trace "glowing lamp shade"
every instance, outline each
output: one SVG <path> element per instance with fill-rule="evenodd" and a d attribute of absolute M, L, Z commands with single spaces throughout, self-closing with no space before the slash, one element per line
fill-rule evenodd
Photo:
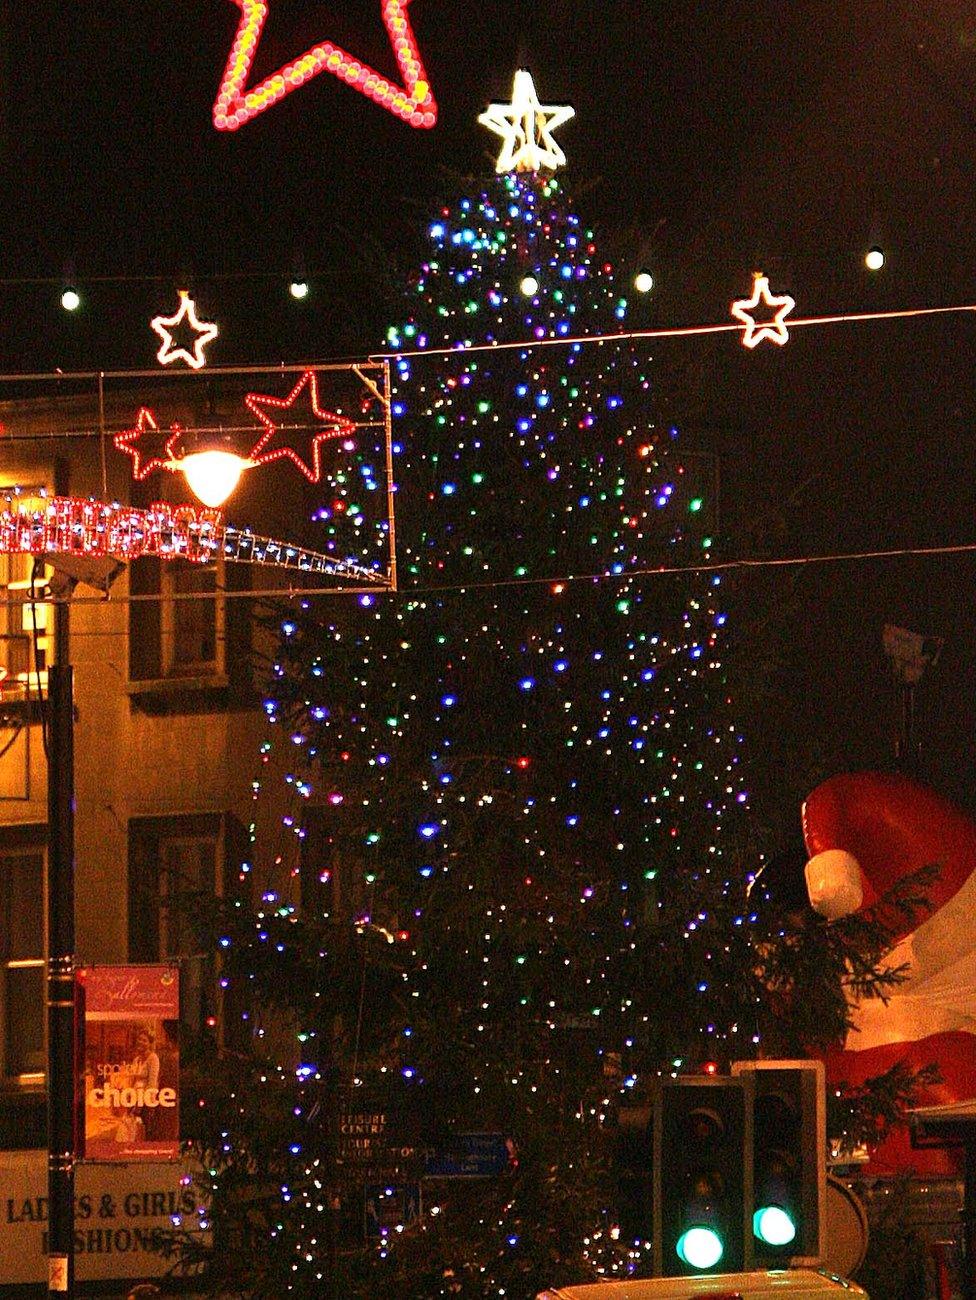
<path fill-rule="evenodd" d="M 865 264 L 869 270 L 876 271 L 881 269 L 885 263 L 885 254 L 881 248 L 875 246 L 870 248 L 865 256 Z"/>
<path fill-rule="evenodd" d="M 297 300 L 303 300 L 309 295 L 309 286 L 307 282 L 303 280 L 293 280 L 289 286 L 289 291 L 292 297 Z"/>
<path fill-rule="evenodd" d="M 796 1224 L 787 1211 L 778 1206 L 764 1206 L 757 1210 L 753 1217 L 753 1228 L 755 1236 L 766 1245 L 780 1247 L 790 1244 L 796 1238 Z"/>
<path fill-rule="evenodd" d="M 654 282 L 652 275 L 646 271 L 641 271 L 635 276 L 634 283 L 634 287 L 636 291 L 643 294 L 651 291 Z"/>
<path fill-rule="evenodd" d="M 720 1235 L 713 1229 L 703 1226 L 694 1226 L 685 1231 L 679 1238 L 675 1248 L 679 1259 L 687 1266 L 702 1270 L 713 1268 L 722 1259 L 724 1248 Z"/>
<path fill-rule="evenodd" d="M 64 309 L 72 312 L 80 308 L 81 300 L 79 293 L 73 288 L 68 287 L 64 290 L 61 296 L 61 304 Z"/>
<path fill-rule="evenodd" d="M 244 470 L 251 467 L 252 463 L 230 452 L 214 449 L 192 453 L 180 459 L 179 466 L 193 492 L 205 506 L 220 507 L 235 489 Z"/>
<path fill-rule="evenodd" d="M 533 275 L 527 275 L 520 281 L 520 290 L 523 295 L 527 297 L 532 297 L 539 291 L 539 282 Z"/>

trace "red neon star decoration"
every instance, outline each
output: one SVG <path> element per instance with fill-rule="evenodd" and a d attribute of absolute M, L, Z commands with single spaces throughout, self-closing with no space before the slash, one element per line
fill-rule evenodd
<path fill-rule="evenodd" d="M 241 8 L 241 17 L 213 109 L 213 123 L 218 130 L 236 130 L 323 71 L 333 74 L 415 128 L 430 128 L 436 124 L 437 108 L 407 13 L 410 0 L 381 0 L 382 16 L 404 84 L 399 87 L 333 43 L 323 40 L 249 89 L 245 88 L 269 10 L 268 0 L 232 0 Z"/>
<path fill-rule="evenodd" d="M 133 458 L 133 478 L 137 481 L 142 481 L 155 469 L 172 469 L 176 461 L 175 447 L 184 432 L 178 424 L 171 425 L 171 431 L 164 444 L 163 451 L 164 459 L 154 454 L 143 462 L 144 448 L 134 445 L 148 431 L 158 433 L 159 429 L 152 412 L 143 406 L 138 412 L 136 426 L 115 435 L 114 442 L 116 448 Z"/>
<path fill-rule="evenodd" d="M 346 417 L 320 408 L 318 399 L 317 378 L 314 370 L 306 370 L 286 398 L 250 393 L 245 396 L 245 404 L 265 427 L 265 431 L 251 450 L 247 458 L 255 464 L 264 464 L 286 457 L 313 483 L 319 483 L 321 476 L 321 443 L 349 435 L 356 427 L 355 422 Z M 318 423 L 328 425 L 311 438 L 311 466 L 290 446 L 284 445 L 276 447 L 269 451 L 264 450 L 278 429 L 274 417 L 261 408 L 270 407 L 276 410 L 290 409 L 298 397 L 307 387 L 311 412 Z"/>
<path fill-rule="evenodd" d="M 752 298 L 734 301 L 731 306 L 731 314 L 746 326 L 741 341 L 748 348 L 753 348 L 765 338 L 778 345 L 784 345 L 789 337 L 784 318 L 794 309 L 795 300 L 787 294 L 777 296 L 770 293 L 769 279 L 759 271 L 754 274 L 754 284 Z M 757 324 L 751 313 L 761 303 L 768 308 L 777 308 L 772 320 Z"/>

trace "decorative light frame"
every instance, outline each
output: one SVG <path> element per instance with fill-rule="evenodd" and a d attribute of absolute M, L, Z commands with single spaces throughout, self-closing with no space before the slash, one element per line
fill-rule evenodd
<path fill-rule="evenodd" d="M 178 468 L 178 461 L 175 455 L 175 448 L 183 433 L 183 429 L 177 424 L 171 425 L 171 433 L 164 445 L 164 459 L 155 456 L 143 461 L 141 449 L 135 443 L 148 429 L 158 433 L 159 427 L 152 411 L 146 407 L 142 407 L 138 410 L 136 425 L 115 435 L 113 440 L 116 448 L 133 459 L 133 480 L 141 482 L 156 469 L 174 470 Z"/>

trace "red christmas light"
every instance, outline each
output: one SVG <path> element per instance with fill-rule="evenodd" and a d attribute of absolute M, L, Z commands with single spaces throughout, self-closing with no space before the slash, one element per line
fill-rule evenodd
<path fill-rule="evenodd" d="M 313 483 L 319 483 L 321 476 L 321 446 L 323 442 L 346 436 L 355 431 L 356 423 L 347 417 L 319 408 L 317 378 L 313 369 L 304 372 L 290 394 L 286 398 L 250 393 L 245 396 L 245 404 L 265 427 L 265 432 L 251 450 L 248 459 L 255 464 L 264 464 L 286 457 Z M 314 435 L 311 442 L 311 466 L 291 447 L 284 445 L 265 450 L 278 430 L 275 419 L 262 408 L 270 407 L 277 411 L 291 408 L 299 396 L 307 387 L 310 407 L 316 421 L 327 426 Z"/>
<path fill-rule="evenodd" d="M 431 128 L 436 122 L 437 108 L 407 13 L 410 0 L 382 0 L 382 16 L 404 84 L 399 87 L 328 40 L 315 45 L 249 89 L 245 88 L 269 10 L 268 0 L 233 0 L 241 8 L 241 17 L 213 109 L 213 123 L 218 130 L 236 130 L 323 71 L 333 74 L 415 128 Z"/>
<path fill-rule="evenodd" d="M 178 425 L 171 426 L 171 433 L 165 442 L 163 449 L 164 460 L 154 455 L 144 461 L 145 448 L 134 444 L 142 439 L 147 430 L 158 433 L 159 429 L 153 414 L 148 408 L 142 407 L 138 412 L 136 426 L 115 435 L 114 442 L 116 448 L 133 458 L 133 478 L 138 481 L 143 481 L 154 469 L 173 469 L 176 460 L 175 447 L 183 431 Z"/>
<path fill-rule="evenodd" d="M 183 558 L 205 564 L 223 549 L 223 530 L 220 511 L 155 502 L 148 510 L 83 498 L 51 497 L 41 509 L 21 508 L 16 499 L 8 500 L 6 509 L 0 512 L 0 554 L 72 554 L 110 557 L 127 560 L 150 554 L 164 559 Z"/>
<path fill-rule="evenodd" d="M 0 554 L 56 555 L 60 554 L 110 557 L 127 562 L 145 556 L 208 563 L 220 556 L 230 562 L 260 564 L 365 581 L 372 586 L 389 586 L 388 579 L 371 569 L 223 523 L 220 510 L 155 502 L 148 510 L 115 503 L 73 497 L 50 497 L 39 509 L 30 504 L 35 498 L 20 498 L 15 490 L 0 495 Z"/>

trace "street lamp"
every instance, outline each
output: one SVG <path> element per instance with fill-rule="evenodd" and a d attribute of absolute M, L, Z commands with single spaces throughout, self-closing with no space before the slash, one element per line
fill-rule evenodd
<path fill-rule="evenodd" d="M 47 719 L 48 797 L 48 866 L 46 888 L 47 957 L 46 1002 L 48 1041 L 47 1070 L 48 1184 L 48 1294 L 73 1294 L 75 1133 L 74 1128 L 76 1014 L 74 996 L 75 960 L 74 908 L 74 819 L 73 668 L 68 661 L 69 597 L 79 581 L 105 592 L 124 566 L 108 558 L 48 554 L 35 558 L 35 580 L 46 561 L 55 571 L 48 587 L 56 600 L 54 611 L 54 661 L 48 665 Z"/>
<path fill-rule="evenodd" d="M 254 467 L 255 462 L 221 448 L 206 448 L 184 456 L 177 461 L 174 467 L 184 474 L 189 487 L 205 506 L 220 507 L 236 488 L 244 471 Z"/>
<path fill-rule="evenodd" d="M 76 1144 L 74 1128 L 76 1079 L 74 1056 L 76 1039 L 74 886 L 75 876 L 74 837 L 75 795 L 73 669 L 68 657 L 69 597 L 79 581 L 108 593 L 109 586 L 123 566 L 109 557 L 50 554 L 36 557 L 35 576 L 46 561 L 56 571 L 49 588 L 54 600 L 54 658 L 48 669 L 47 727 L 48 787 L 48 868 L 46 890 L 46 910 L 48 945 L 46 993 L 48 1040 L 48 1247 L 48 1295 L 74 1295 L 74 1175 Z M 171 467 L 186 472 L 187 481 L 206 505 L 222 505 L 252 462 L 220 449 L 209 448 L 183 459 L 194 462 L 189 469 L 175 460 Z"/>

